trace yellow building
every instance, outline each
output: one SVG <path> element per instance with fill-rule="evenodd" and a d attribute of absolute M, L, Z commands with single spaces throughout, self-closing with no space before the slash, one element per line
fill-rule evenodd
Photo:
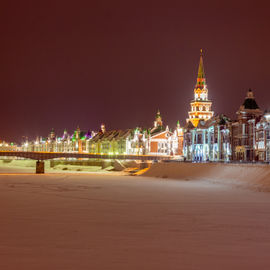
<path fill-rule="evenodd" d="M 194 91 L 194 100 L 191 101 L 191 111 L 187 114 L 189 114 L 189 118 L 187 120 L 188 123 L 190 120 L 193 125 L 193 126 L 197 127 L 198 124 L 200 120 L 207 120 L 211 118 L 214 114 L 214 113 L 211 109 L 212 103 L 208 98 L 208 92 L 204 70 L 202 50 L 201 50 L 199 66 L 198 73 L 197 82 Z"/>

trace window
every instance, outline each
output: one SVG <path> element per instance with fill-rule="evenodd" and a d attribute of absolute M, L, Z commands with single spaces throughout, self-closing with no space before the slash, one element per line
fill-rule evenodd
<path fill-rule="evenodd" d="M 197 139 L 197 144 L 202 144 L 202 134 L 198 134 Z"/>
<path fill-rule="evenodd" d="M 268 128 L 266 131 L 266 139 L 270 139 L 270 130 Z"/>

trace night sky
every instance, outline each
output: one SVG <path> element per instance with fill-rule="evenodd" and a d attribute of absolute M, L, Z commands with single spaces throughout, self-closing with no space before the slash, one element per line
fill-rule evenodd
<path fill-rule="evenodd" d="M 52 127 L 60 136 L 66 127 L 70 133 L 79 125 L 83 130 L 98 130 L 101 123 L 105 123 L 107 129 L 120 129 L 137 127 L 151 127 L 158 107 L 165 123 L 174 128 L 178 119 L 183 126 L 188 115 L 195 85 L 201 47 L 204 51 L 204 61 L 209 97 L 213 102 L 214 113 L 224 113 L 233 119 L 249 88 L 253 89 L 258 104 L 263 110 L 270 106 L 269 76 L 270 70 L 270 61 L 269 8 L 256 1 L 235 1 L 231 4 L 227 1 L 222 4 L 218 1 L 159 1 L 111 1 L 25 1 L 2 1 L 0 12 L 0 31 L 1 35 L 0 52 L 1 129 L 0 139 L 20 142 L 23 136 L 34 138 L 38 135 L 47 136 Z"/>

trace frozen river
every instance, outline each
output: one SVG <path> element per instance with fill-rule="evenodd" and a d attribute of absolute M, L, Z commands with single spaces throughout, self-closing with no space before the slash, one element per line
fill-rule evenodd
<path fill-rule="evenodd" d="M 24 174 L 0 174 L 0 269 L 36 269 L 64 269 L 94 269 L 136 270 L 194 269 L 270 269 L 270 193 L 254 192 L 202 181 L 182 181 L 163 179 L 111 175 L 61 174 L 34 175 L 24 170 Z"/>

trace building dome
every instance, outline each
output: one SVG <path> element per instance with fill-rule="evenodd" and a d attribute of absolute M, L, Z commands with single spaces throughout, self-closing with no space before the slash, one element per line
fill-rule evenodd
<path fill-rule="evenodd" d="M 253 92 L 250 88 L 247 93 L 247 95 L 243 104 L 244 109 L 248 109 L 252 110 L 259 109 L 259 107 L 256 102 L 254 96 Z"/>

